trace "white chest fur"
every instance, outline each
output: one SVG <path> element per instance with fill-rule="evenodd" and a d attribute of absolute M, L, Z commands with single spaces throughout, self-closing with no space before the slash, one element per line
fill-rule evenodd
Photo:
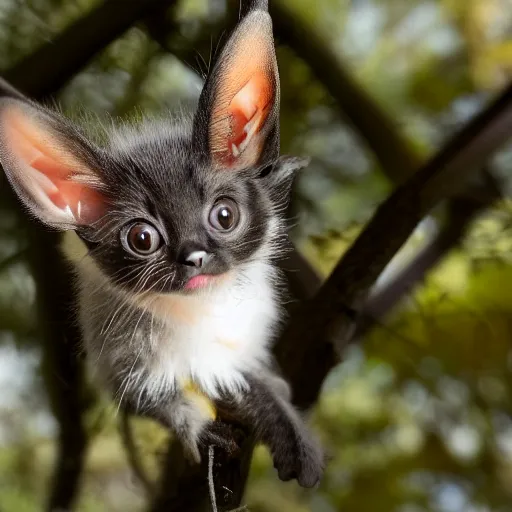
<path fill-rule="evenodd" d="M 230 275 L 221 283 L 202 293 L 185 296 L 161 296 L 153 302 L 152 313 L 164 321 L 166 328 L 158 335 L 159 357 L 153 369 L 163 379 L 175 379 L 178 383 L 191 379 L 197 383 L 210 395 L 214 395 L 220 386 L 232 391 L 244 384 L 241 375 L 244 371 L 255 371 L 269 361 L 269 344 L 278 313 L 270 280 L 273 274 L 272 270 L 267 264 L 257 263 L 246 269 L 242 279 Z"/>
<path fill-rule="evenodd" d="M 233 392 L 240 389 L 244 383 L 242 375 L 245 371 L 257 371 L 268 363 L 273 329 L 279 316 L 273 283 L 275 271 L 267 262 L 253 262 L 241 271 L 223 277 L 209 289 L 190 294 L 154 295 L 144 298 L 130 299 L 153 316 L 156 321 L 147 342 L 148 350 L 143 352 L 139 362 L 144 361 L 153 383 L 146 382 L 144 386 L 168 389 L 193 380 L 210 396 L 215 396 L 220 388 Z M 65 236 L 64 251 L 77 267 L 82 281 L 94 282 L 94 286 L 107 279 L 86 253 L 82 243 L 73 232 Z M 102 347 L 102 357 L 115 357 L 115 352 L 108 349 L 108 338 Z"/>

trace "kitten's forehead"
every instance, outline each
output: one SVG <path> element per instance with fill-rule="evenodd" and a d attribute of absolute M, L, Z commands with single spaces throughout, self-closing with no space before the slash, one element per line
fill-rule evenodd
<path fill-rule="evenodd" d="M 182 119 L 173 119 L 166 121 L 151 122 L 147 121 L 135 125 L 123 126 L 115 130 L 110 137 L 109 152 L 115 160 L 129 169 L 139 168 L 147 173 L 160 172 L 168 168 L 171 161 L 182 167 L 190 158 L 190 147 L 192 128 L 191 120 L 186 117 Z"/>
<path fill-rule="evenodd" d="M 192 121 L 186 118 L 162 122 L 148 122 L 115 131 L 111 137 L 109 151 L 116 168 L 113 178 L 114 184 L 121 184 L 125 182 L 132 185 L 137 179 L 140 186 L 145 187 L 151 192 L 161 191 L 168 197 L 189 197 L 195 190 L 203 197 L 219 188 L 235 187 L 243 180 L 236 172 L 229 170 L 224 171 L 207 166 L 204 159 L 193 152 Z"/>

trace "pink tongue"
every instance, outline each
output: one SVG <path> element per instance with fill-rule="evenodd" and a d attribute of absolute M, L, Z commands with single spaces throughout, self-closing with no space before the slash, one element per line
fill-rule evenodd
<path fill-rule="evenodd" d="M 192 290 L 204 287 L 210 282 L 210 276 L 204 275 L 199 275 L 192 278 L 186 283 L 185 288 L 185 289 L 190 290 Z"/>

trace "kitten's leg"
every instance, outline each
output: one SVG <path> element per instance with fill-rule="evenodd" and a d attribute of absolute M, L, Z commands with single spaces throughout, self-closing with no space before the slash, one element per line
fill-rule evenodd
<path fill-rule="evenodd" d="M 323 473 L 325 462 L 324 454 L 319 444 L 311 435 L 299 415 L 288 400 L 283 396 L 285 389 L 281 382 L 278 386 L 276 377 L 268 382 L 252 375 L 245 376 L 250 387 L 249 391 L 245 392 L 238 397 L 226 397 L 221 406 L 226 408 L 226 412 L 234 418 L 252 429 L 257 439 L 267 445 L 272 454 L 275 466 L 281 479 L 285 481 L 296 478 L 302 487 L 313 487 L 318 483 Z"/>
<path fill-rule="evenodd" d="M 292 395 L 290 386 L 283 378 L 276 374 L 271 372 L 266 372 L 262 378 L 260 375 L 260 380 L 266 382 L 271 389 L 280 397 L 287 402 L 291 402 Z"/>
<path fill-rule="evenodd" d="M 152 419 L 169 428 L 181 443 L 189 457 L 197 463 L 201 462 L 200 446 L 214 445 L 221 448 L 230 454 L 236 452 L 238 448 L 231 428 L 223 423 L 215 421 L 216 413 L 214 406 L 205 396 L 178 391 L 167 397 L 162 397 L 158 402 L 146 400 L 136 410 L 128 396 L 122 405 L 128 411 L 140 416 L 144 416 Z"/>

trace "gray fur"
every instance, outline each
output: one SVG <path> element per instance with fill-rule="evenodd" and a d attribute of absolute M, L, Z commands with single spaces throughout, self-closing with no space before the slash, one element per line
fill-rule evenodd
<path fill-rule="evenodd" d="M 280 279 L 274 263 L 286 250 L 285 209 L 294 172 L 306 164 L 306 160 L 279 156 L 279 82 L 273 49 L 269 61 L 274 102 L 262 127 L 252 139 L 248 136 L 250 155 L 259 155 L 256 164 L 222 169 L 210 144 L 215 102 L 221 91 L 226 68 L 247 30 L 265 29 L 264 44 L 272 44 L 266 0 L 252 1 L 209 75 L 194 119 L 184 117 L 171 121 L 146 123 L 114 132 L 105 148 L 95 145 L 72 123 L 60 115 L 28 101 L 17 99 L 0 100 L 0 160 L 11 183 L 29 212 L 49 226 L 67 231 L 62 249 L 75 267 L 79 322 L 89 365 L 122 407 L 160 421 L 177 435 L 193 459 L 198 460 L 200 443 L 219 444 L 230 450 L 233 442 L 212 415 L 211 406 L 229 411 L 229 415 L 252 430 L 270 449 L 281 479 L 297 478 L 301 485 L 314 486 L 323 472 L 323 454 L 291 405 L 289 387 L 272 369 L 271 345 L 282 316 L 279 305 Z M 56 170 L 44 175 L 47 166 L 15 147 L 16 122 L 40 136 L 39 145 L 48 145 L 50 160 L 63 158 Z M 156 250 L 145 256 L 130 249 L 129 233 L 136 223 L 150 224 L 161 239 Z M 209 215 L 224 197 L 235 203 L 239 214 L 236 227 L 223 233 L 212 228 Z M 188 265 L 180 256 L 190 246 L 209 255 L 201 267 Z M 58 205 L 69 200 L 68 185 L 88 192 L 73 208 Z M 214 283 L 191 293 L 186 284 L 203 275 Z M 235 145 L 232 156 L 236 163 L 240 151 Z M 69 175 L 58 174 L 69 165 Z M 53 187 L 61 186 L 55 198 Z"/>

